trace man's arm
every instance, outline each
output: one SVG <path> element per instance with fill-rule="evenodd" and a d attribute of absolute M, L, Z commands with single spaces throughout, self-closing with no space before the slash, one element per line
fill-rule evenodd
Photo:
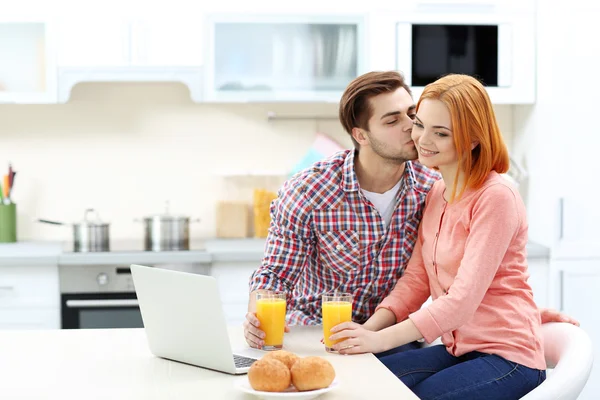
<path fill-rule="evenodd" d="M 251 347 L 261 347 L 264 334 L 259 328 L 259 322 L 255 315 L 256 307 L 256 293 L 263 291 L 272 291 L 290 293 L 297 283 L 301 273 L 307 264 L 314 247 L 314 240 L 311 227 L 311 211 L 309 203 L 302 191 L 302 182 L 288 181 L 280 191 L 278 198 L 271 203 L 271 222 L 265 248 L 265 254 L 260 267 L 250 276 L 250 292 L 248 306 L 248 312 L 244 323 L 246 340 Z"/>

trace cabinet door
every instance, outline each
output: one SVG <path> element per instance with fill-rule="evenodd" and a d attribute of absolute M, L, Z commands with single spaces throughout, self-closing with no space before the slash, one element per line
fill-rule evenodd
<path fill-rule="evenodd" d="M 586 331 L 594 344 L 594 356 L 595 360 L 600 360 L 600 347 L 596 344 L 600 342 L 600 315 L 595 308 L 600 301 L 600 259 L 595 260 L 589 260 L 561 262 L 559 266 L 562 272 L 562 311 L 574 317 L 580 321 L 582 329 Z M 596 400 L 600 391 L 600 365 L 595 363 L 592 372 L 584 390 L 579 397 L 580 400 Z"/>
<path fill-rule="evenodd" d="M 60 21 L 59 26 L 58 59 L 59 66 L 77 67 L 82 66 L 124 66 L 129 64 L 130 59 L 130 24 L 125 20 L 106 20 L 102 19 L 98 21 L 83 20 L 73 21 Z"/>
<path fill-rule="evenodd" d="M 538 307 L 550 307 L 549 296 L 549 260 L 542 258 L 528 258 L 528 269 L 530 276 L 528 283 L 532 288 L 534 299 Z"/>
<path fill-rule="evenodd" d="M 203 28 L 201 16 L 195 15 L 195 20 L 179 19 L 175 22 L 162 20 L 149 20 L 133 21 L 131 31 L 131 64 L 142 66 L 169 66 L 188 67 L 201 66 L 203 62 L 202 44 Z"/>
<path fill-rule="evenodd" d="M 316 19 L 286 16 L 231 16 L 218 18 L 211 16 L 208 23 L 206 81 L 207 98 L 226 101 L 301 100 L 337 100 L 349 82 L 364 71 L 364 48 L 363 19 L 354 17 L 322 18 Z"/>
<path fill-rule="evenodd" d="M 60 295 L 58 269 L 56 265 L 36 265 L 32 266 L 4 266 L 0 267 L 0 310 L 5 309 L 19 309 L 50 308 L 59 309 L 60 305 Z"/>
<path fill-rule="evenodd" d="M 20 309 L 10 310 L 0 309 L 0 330 L 35 330 L 60 329 L 60 309 L 30 309 L 24 310 Z"/>
<path fill-rule="evenodd" d="M 220 294 L 227 322 L 230 324 L 239 324 L 243 321 L 248 308 L 249 290 L 249 278 L 259 264 L 258 262 L 214 262 L 211 268 L 211 275 L 217 279 Z"/>
<path fill-rule="evenodd" d="M 48 24 L 44 22 L 0 22 L 0 101 L 20 103 L 43 103 L 56 101 L 56 69 L 53 44 L 53 38 Z"/>

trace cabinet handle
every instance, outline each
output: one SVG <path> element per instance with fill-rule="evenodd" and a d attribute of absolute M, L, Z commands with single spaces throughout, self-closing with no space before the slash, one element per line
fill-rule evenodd
<path fill-rule="evenodd" d="M 565 271 L 560 271 L 559 276 L 560 283 L 559 304 L 559 310 L 560 312 L 564 312 L 564 300 L 565 280 Z"/>
<path fill-rule="evenodd" d="M 0 286 L 0 291 L 12 291 L 14 290 L 14 286 Z"/>
<path fill-rule="evenodd" d="M 564 198 L 560 197 L 562 198 L 559 198 L 559 239 L 563 239 L 564 235 Z"/>

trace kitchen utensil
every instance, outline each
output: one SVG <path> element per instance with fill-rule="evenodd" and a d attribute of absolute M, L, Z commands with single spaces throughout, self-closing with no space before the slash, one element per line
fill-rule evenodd
<path fill-rule="evenodd" d="M 190 237 L 189 230 L 190 222 L 200 222 L 198 218 L 192 221 L 190 217 L 179 215 L 173 215 L 169 213 L 169 207 L 167 202 L 165 213 L 163 214 L 150 215 L 143 218 L 145 239 L 144 240 L 146 251 L 172 251 L 189 250 Z"/>
<path fill-rule="evenodd" d="M 83 222 L 73 224 L 54 221 L 43 219 L 38 219 L 38 222 L 62 226 L 73 226 L 74 252 L 105 252 L 110 250 L 109 239 L 109 224 L 101 221 L 97 211 L 91 208 L 85 210 Z M 88 215 L 95 213 L 95 220 L 90 220 Z"/>
<path fill-rule="evenodd" d="M 17 219 L 16 204 L 13 203 L 5 205 L 6 204 L 0 204 L 0 243 L 13 243 L 17 241 Z"/>

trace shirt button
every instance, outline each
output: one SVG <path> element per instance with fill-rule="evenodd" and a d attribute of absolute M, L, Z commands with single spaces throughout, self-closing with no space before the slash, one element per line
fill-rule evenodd
<path fill-rule="evenodd" d="M 339 251 L 343 251 L 344 249 L 344 247 L 340 244 L 339 243 L 336 247 L 336 250 Z"/>

